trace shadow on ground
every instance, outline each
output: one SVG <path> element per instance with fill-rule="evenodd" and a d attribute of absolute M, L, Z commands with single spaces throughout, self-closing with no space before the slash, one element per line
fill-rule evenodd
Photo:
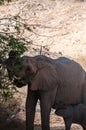
<path fill-rule="evenodd" d="M 0 130 L 25 130 L 25 121 L 21 120 L 23 119 L 16 118 L 14 119 L 9 123 L 6 122 L 7 117 L 7 113 L 5 109 L 5 112 L 3 112 L 4 110 L 3 108 L 2 112 L 2 114 L 0 109 Z M 51 127 L 51 130 L 58 130 L 56 129 L 60 130 L 64 130 L 61 126 L 59 127 Z M 34 125 L 34 130 L 41 130 L 41 125 Z"/>
<path fill-rule="evenodd" d="M 14 112 L 14 108 L 11 108 L 7 106 L 7 104 L 0 106 L 0 130 L 25 130 L 25 122 L 19 119 L 17 115 L 15 118 L 10 119 L 10 121 L 6 119 L 9 119 L 9 116 L 12 111 L 11 109 L 13 109 Z M 12 117 L 15 115 L 10 116 Z M 11 105 L 11 107 L 12 107 L 12 106 Z"/>
<path fill-rule="evenodd" d="M 1 124 L 0 122 L 0 130 L 25 130 L 25 122 L 22 121 L 17 119 L 18 120 L 15 120 L 8 124 L 5 124 L 5 122 Z"/>
<path fill-rule="evenodd" d="M 54 130 L 64 130 L 64 128 L 62 127 L 52 127 L 49 129 Z M 34 130 L 41 130 L 41 126 L 39 125 L 35 125 L 35 126 Z"/>
<path fill-rule="evenodd" d="M 0 108 L 0 130 L 25 130 L 25 121 L 24 121 L 21 119 L 17 117 L 18 118 L 15 118 L 8 123 L 7 121 L 8 115 L 8 109 L 7 111 L 5 107 L 1 107 L 3 108 Z M 34 130 L 41 130 L 41 125 L 34 125 Z M 56 127 L 51 127 L 51 130 L 58 130 L 56 129 L 61 130 L 63 129 L 61 127 L 60 129 Z"/>
<path fill-rule="evenodd" d="M 19 113 L 20 111 L 18 111 L 19 108 L 18 109 L 19 106 L 17 100 L 16 100 L 13 98 L 7 101 L 2 101 L 2 98 L 0 98 L 0 130 L 25 130 L 25 121 L 20 118 L 19 117 Z M 16 113 L 14 113 L 16 110 L 19 112 Z"/>
<path fill-rule="evenodd" d="M 15 120 L 13 121 L 8 125 L 3 124 L 5 123 L 1 124 L 0 125 L 0 130 L 25 130 L 25 122 L 24 122 L 20 120 Z M 58 130 L 56 129 L 61 130 L 65 130 L 61 127 L 51 127 L 51 130 Z M 35 125 L 34 128 L 34 130 L 41 130 L 41 125 Z"/>

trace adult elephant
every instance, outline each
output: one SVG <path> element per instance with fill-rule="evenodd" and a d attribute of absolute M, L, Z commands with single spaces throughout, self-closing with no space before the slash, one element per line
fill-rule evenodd
<path fill-rule="evenodd" d="M 62 57 L 57 59 L 52 59 L 48 57 L 39 55 L 34 57 L 25 56 L 21 57 L 17 57 L 15 51 L 11 51 L 8 58 L 5 62 L 6 66 L 8 71 L 9 77 L 17 87 L 21 87 L 26 84 L 28 84 L 28 91 L 26 103 L 26 130 L 33 130 L 34 128 L 34 124 L 33 126 L 34 120 L 35 110 L 38 99 L 40 100 L 41 116 L 42 130 L 50 130 L 49 124 L 50 112 L 52 107 L 56 108 L 55 107 L 55 104 L 61 102 L 65 104 L 69 104 L 86 103 L 86 76 L 85 72 L 79 64 L 74 61 L 67 58 Z"/>

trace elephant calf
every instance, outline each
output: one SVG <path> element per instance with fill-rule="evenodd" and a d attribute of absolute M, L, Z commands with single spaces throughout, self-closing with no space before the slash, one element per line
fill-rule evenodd
<path fill-rule="evenodd" d="M 85 130 L 86 130 L 86 105 L 82 104 L 79 104 L 75 105 L 64 105 L 64 107 L 60 108 L 57 107 L 56 112 L 55 110 L 55 114 L 56 114 L 63 117 L 65 124 L 65 126 L 66 130 L 70 130 L 71 124 L 74 123 L 80 124 L 83 128 Z"/>

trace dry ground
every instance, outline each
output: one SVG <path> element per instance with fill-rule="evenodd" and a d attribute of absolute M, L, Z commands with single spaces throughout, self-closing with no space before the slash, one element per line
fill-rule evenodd
<path fill-rule="evenodd" d="M 85 66 L 86 48 L 86 4 L 85 0 L 84 2 L 77 0 L 28 0 L 19 0 L 0 7 L 0 18 L 12 16 L 14 16 L 19 13 L 22 18 L 26 20 L 24 21 L 30 25 L 35 25 L 33 29 L 34 33 L 30 33 L 26 32 L 25 37 L 29 38 L 34 41 L 32 42 L 36 45 L 46 45 L 49 50 L 49 52 L 52 52 L 56 58 L 57 54 L 69 57 L 76 59 Z M 0 130 L 25 130 L 25 104 L 26 92 L 26 88 L 22 88 L 24 89 L 18 90 L 21 92 L 16 94 L 16 99 L 20 99 L 20 103 L 19 103 L 21 110 L 19 114 L 17 115 L 16 119 L 11 122 L 10 124 L 5 126 L 5 124 L 4 124 L 7 117 L 7 114 L 5 118 L 5 119 L 1 116 L 0 118 L 4 119 L 3 121 L 2 119 L 0 126 Z M 50 123 L 51 127 L 51 130 L 64 130 L 64 123 L 62 119 L 63 118 L 58 117 L 53 114 L 54 113 L 52 110 Z M 40 118 L 40 114 L 39 104 L 36 111 L 35 126 L 35 130 L 41 130 L 40 123 L 41 125 Z M 72 130 L 81 130 L 82 128 L 76 125 L 72 125 Z M 6 109 L 5 107 L 5 113 L 6 111 L 7 107 Z M 30 54 L 33 55 L 33 54 L 34 53 Z M 1 110 L 4 111 L 4 109 Z"/>
<path fill-rule="evenodd" d="M 33 30 L 34 33 L 31 33 L 25 32 L 24 36 L 28 39 L 30 38 L 36 46 L 37 45 L 46 45 L 48 48 L 50 52 L 58 53 L 61 52 L 64 56 L 68 56 L 76 58 L 76 57 L 80 55 L 85 56 L 86 44 L 86 2 L 81 0 L 38 0 L 14 0 L 14 2 L 10 3 L 7 5 L 0 7 L 0 18 L 6 17 L 5 18 L 17 15 L 18 13 L 27 24 L 30 25 Z M 34 24 L 34 28 L 33 26 Z"/>
<path fill-rule="evenodd" d="M 18 89 L 18 91 L 19 92 L 15 93 L 14 97 L 15 98 L 7 102 L 2 106 L 4 107 L 0 107 L 0 130 L 25 130 L 25 101 L 26 97 L 27 87 L 23 87 L 22 89 Z M 54 113 L 54 111 L 56 110 L 52 109 L 50 117 L 50 124 L 51 130 L 65 130 L 64 122 L 63 121 L 62 117 L 56 116 Z M 34 130 L 41 130 L 41 123 L 40 112 L 40 108 L 39 106 L 40 102 L 38 102 L 36 109 L 35 121 Z M 9 114 L 10 116 L 12 112 L 13 113 L 15 109 L 16 109 L 19 108 L 21 109 L 19 113 L 18 113 L 14 119 L 12 119 L 10 123 L 7 123 L 7 118 L 8 120 Z M 82 130 L 82 127 L 78 125 L 74 124 L 73 124 L 71 128 L 71 130 Z M 16 101 L 15 99 L 16 97 Z"/>

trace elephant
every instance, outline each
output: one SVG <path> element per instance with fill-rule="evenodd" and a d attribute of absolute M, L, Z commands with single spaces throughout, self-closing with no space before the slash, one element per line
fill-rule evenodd
<path fill-rule="evenodd" d="M 24 85 L 28 85 L 28 89 L 26 101 L 26 130 L 34 130 L 34 121 L 35 111 L 38 99 L 40 100 L 41 119 L 42 129 L 43 130 L 50 130 L 50 116 L 51 108 L 56 108 L 56 104 L 60 102 L 62 102 L 66 104 L 75 104 L 82 103 L 86 104 L 86 74 L 82 67 L 76 62 L 75 61 L 65 57 L 60 57 L 56 59 L 51 58 L 43 55 L 38 55 L 33 57 L 29 56 L 19 56 L 21 57 L 16 56 L 16 52 L 12 50 L 9 54 L 7 60 L 6 58 L 5 63 L 8 73 L 9 79 L 12 80 L 13 84 L 14 84 L 18 87 L 22 87 Z"/>
<path fill-rule="evenodd" d="M 86 105 L 84 104 L 77 104 L 73 105 L 63 105 L 61 108 L 61 105 L 59 109 L 57 104 L 57 110 L 56 108 L 55 114 L 63 117 L 65 124 L 65 130 L 70 130 L 71 124 L 74 123 L 80 124 L 83 128 L 83 130 L 86 130 Z"/>

